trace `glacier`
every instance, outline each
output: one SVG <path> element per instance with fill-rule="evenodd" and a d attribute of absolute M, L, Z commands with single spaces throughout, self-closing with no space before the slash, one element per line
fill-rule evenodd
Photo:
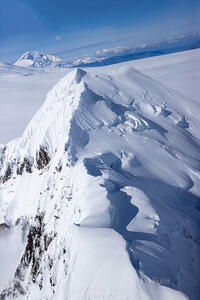
<path fill-rule="evenodd" d="M 45 102 L 32 119 L 22 136 L 0 147 L 0 249 L 3 247 L 1 240 L 9 236 L 8 243 L 12 248 L 10 256 L 3 255 L 1 259 L 7 259 L 7 266 L 11 256 L 16 257 L 6 278 L 0 280 L 0 299 L 18 299 L 41 300 L 47 299 L 94 300 L 99 299 L 112 300 L 163 300 L 186 299 L 197 300 L 199 296 L 199 198 L 200 192 L 199 183 L 200 171 L 199 151 L 200 147 L 199 134 L 199 105 L 187 97 L 155 80 L 127 64 L 121 64 L 111 68 L 74 69 L 65 76 L 48 92 Z"/>

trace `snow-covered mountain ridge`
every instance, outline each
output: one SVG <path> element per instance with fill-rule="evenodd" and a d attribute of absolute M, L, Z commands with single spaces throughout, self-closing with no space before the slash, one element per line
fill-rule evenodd
<path fill-rule="evenodd" d="M 14 64 L 15 66 L 24 67 L 42 67 L 40 68 L 49 67 L 63 67 L 63 68 L 72 66 L 70 65 L 72 64 L 68 62 L 64 59 L 56 57 L 52 55 L 44 54 L 37 51 L 28 51 L 19 58 Z"/>
<path fill-rule="evenodd" d="M 24 236 L 24 248 L 18 259 L 18 266 L 13 276 L 13 282 L 5 286 L 1 294 L 2 299 L 88 299 L 113 299 L 117 300 L 134 299 L 167 299 L 198 299 L 198 265 L 199 235 L 198 230 L 199 214 L 199 166 L 198 114 L 194 113 L 199 109 L 196 104 L 148 77 L 133 68 L 125 66 L 106 74 L 102 74 L 76 69 L 60 80 L 48 94 L 45 103 L 32 120 L 21 138 L 1 147 L 0 153 L 1 183 L 0 197 L 1 201 L 0 222 L 1 231 L 20 229 Z"/>
<path fill-rule="evenodd" d="M 173 36 L 163 40 L 155 40 L 151 42 L 135 45 L 131 47 L 127 47 L 117 46 L 113 48 L 107 48 L 98 50 L 92 55 L 85 54 L 81 56 L 68 58 L 67 60 L 62 58 L 57 57 L 57 55 L 65 55 L 70 53 L 69 49 L 56 54 L 56 56 L 47 54 L 41 53 L 37 51 L 29 51 L 23 54 L 13 65 L 26 68 L 34 67 L 47 68 L 52 67 L 50 68 L 60 67 L 58 68 L 77 67 L 88 67 L 103 66 L 110 65 L 122 62 L 137 60 L 139 59 L 157 56 L 166 55 L 166 54 L 199 48 L 199 44 L 200 32 L 197 31 L 179 35 Z"/>

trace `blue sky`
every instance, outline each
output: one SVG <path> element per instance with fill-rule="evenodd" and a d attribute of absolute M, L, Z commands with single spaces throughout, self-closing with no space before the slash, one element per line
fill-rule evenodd
<path fill-rule="evenodd" d="M 200 0 L 104 0 L 99 1 L 95 0 L 37 0 L 0 0 L 0 61 L 11 62 L 15 60 L 26 51 L 31 50 L 37 50 L 52 54 L 59 54 L 63 57 L 83 55 L 85 53 L 89 54 L 106 47 L 127 46 L 133 46 L 138 44 L 156 39 L 162 39 L 177 34 L 200 30 Z"/>

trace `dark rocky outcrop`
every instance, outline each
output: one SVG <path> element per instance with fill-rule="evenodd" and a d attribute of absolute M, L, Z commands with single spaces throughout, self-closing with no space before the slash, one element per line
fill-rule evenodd
<path fill-rule="evenodd" d="M 4 290 L 0 296 L 0 300 L 6 299 L 7 296 L 14 297 L 26 294 L 26 289 L 23 285 L 26 270 L 30 267 L 30 277 L 32 282 L 38 284 L 41 289 L 42 287 L 42 283 L 41 279 L 42 277 L 41 275 L 37 283 L 37 278 L 41 272 L 41 263 L 44 253 L 47 251 L 50 244 L 54 238 L 56 234 L 47 235 L 45 232 L 44 213 L 36 215 L 34 224 L 30 226 L 29 231 L 27 237 L 27 242 L 25 250 L 20 262 L 16 270 L 12 287 Z"/>
<path fill-rule="evenodd" d="M 0 232 L 3 231 L 10 229 L 10 226 L 9 225 L 5 223 L 1 223 L 0 226 Z"/>
<path fill-rule="evenodd" d="M 6 170 L 4 174 L 5 175 L 1 177 L 2 184 L 3 183 L 4 183 L 12 177 L 12 171 L 11 164 L 7 164 Z"/>
<path fill-rule="evenodd" d="M 40 170 L 47 166 L 49 164 L 50 160 L 50 158 L 46 149 L 47 148 L 41 147 L 40 148 L 40 149 L 36 156 L 36 160 L 38 169 Z"/>
<path fill-rule="evenodd" d="M 61 172 L 62 170 L 62 165 L 60 164 L 58 164 L 55 168 L 57 172 Z"/>
<path fill-rule="evenodd" d="M 18 175 L 22 175 L 22 174 L 24 170 L 29 173 L 32 173 L 32 165 L 29 159 L 25 157 L 23 162 L 19 165 L 17 169 L 17 173 Z"/>

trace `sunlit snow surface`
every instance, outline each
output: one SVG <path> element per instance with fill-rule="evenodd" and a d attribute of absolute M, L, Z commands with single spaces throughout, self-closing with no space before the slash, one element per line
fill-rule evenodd
<path fill-rule="evenodd" d="M 199 110 L 198 98 L 187 97 L 186 93 L 175 92 L 175 85 L 170 88 L 170 81 L 165 85 L 157 81 L 133 68 L 135 61 L 109 67 L 91 68 L 86 70 L 74 69 L 58 82 L 48 94 L 44 104 L 29 124 L 22 137 L 15 140 L 0 148 L 0 164 L 2 182 L 0 186 L 0 226 L 1 241 L 10 234 L 8 245 L 17 244 L 16 248 L 6 254 L 1 242 L 0 249 L 9 267 L 4 279 L 5 262 L 0 273 L 2 279 L 0 283 L 2 299 L 26 299 L 115 300 L 150 300 L 199 299 L 199 201 L 200 189 L 199 185 L 200 171 Z M 40 169 L 38 156 L 43 148 L 49 159 Z M 57 77 L 58 73 L 30 75 L 33 81 L 36 76 Z M 28 168 L 21 166 L 28 161 Z M 18 242 L 21 230 L 22 242 Z M 26 79 L 21 75 L 21 82 Z M 165 69 L 162 74 L 169 72 Z"/>
<path fill-rule="evenodd" d="M 16 66 L 11 66 L 0 63 L 0 108 L 0 143 L 6 143 L 15 138 L 21 136 L 25 128 L 35 113 L 40 107 L 44 101 L 46 95 L 50 88 L 62 77 L 72 69 L 58 69 L 50 70 L 40 69 L 20 68 Z M 188 51 L 137 60 L 110 66 L 94 68 L 88 68 L 88 70 L 95 70 L 95 72 L 106 73 L 110 70 L 117 70 L 120 65 L 127 65 L 132 66 L 167 86 L 176 90 L 187 97 L 190 100 L 200 101 L 200 86 L 199 82 L 200 72 L 200 49 Z"/>

